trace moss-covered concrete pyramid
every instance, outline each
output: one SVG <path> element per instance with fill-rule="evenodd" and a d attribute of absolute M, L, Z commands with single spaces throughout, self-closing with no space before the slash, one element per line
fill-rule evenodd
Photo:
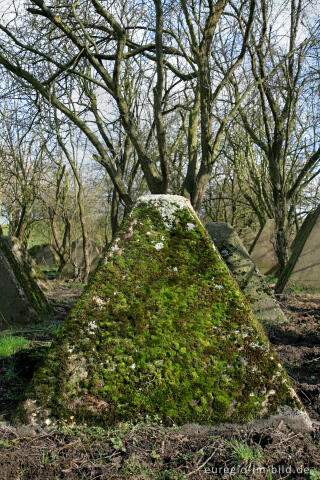
<path fill-rule="evenodd" d="M 149 415 L 158 415 L 164 422 L 182 424 L 190 422 L 211 423 L 224 421 L 241 422 L 274 414 L 300 415 L 308 424 L 308 418 L 292 388 L 285 372 L 270 346 L 262 328 L 255 319 L 250 309 L 187 200 L 178 196 L 155 195 L 141 197 L 101 262 L 94 276 L 56 339 L 44 364 L 37 372 L 27 390 L 26 397 L 16 413 L 16 420 L 38 423 L 49 423 L 55 417 L 90 423 L 111 424 L 119 420 L 137 420 Z"/>

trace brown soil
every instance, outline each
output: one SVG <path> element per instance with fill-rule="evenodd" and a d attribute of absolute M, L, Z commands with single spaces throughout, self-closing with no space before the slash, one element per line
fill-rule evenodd
<path fill-rule="evenodd" d="M 203 479 L 307 479 L 316 480 L 320 478 L 320 298 L 303 295 L 280 295 L 278 299 L 288 318 L 288 322 L 276 326 L 269 330 L 269 336 L 294 383 L 300 397 L 314 423 L 314 432 L 304 434 L 293 432 L 281 422 L 276 428 L 264 429 L 256 424 L 250 427 L 229 425 L 214 427 L 201 427 L 194 425 L 166 428 L 155 420 L 136 425 L 120 424 L 113 430 L 104 430 L 98 427 L 67 425 L 44 430 L 25 427 L 15 428 L 6 421 L 15 407 L 18 399 L 32 373 L 24 371 L 24 379 L 18 374 L 14 380 L 8 373 L 8 369 L 19 355 L 0 361 L 0 412 L 4 421 L 0 425 L 0 480 L 48 480 L 131 479 L 138 480 L 155 479 L 162 480 Z M 75 286 L 57 282 L 49 295 L 55 305 L 55 311 L 47 325 L 42 328 L 38 326 L 24 331 L 23 335 L 28 337 L 37 345 L 44 345 L 52 338 L 54 327 L 62 323 L 72 304 L 81 291 Z M 236 450 L 239 445 L 251 449 L 247 455 Z"/>
<path fill-rule="evenodd" d="M 286 314 L 288 322 L 280 325 L 269 332 L 269 337 L 288 372 L 293 382 L 297 392 L 312 419 L 320 421 L 320 298 L 307 295 L 279 295 L 278 300 Z"/>

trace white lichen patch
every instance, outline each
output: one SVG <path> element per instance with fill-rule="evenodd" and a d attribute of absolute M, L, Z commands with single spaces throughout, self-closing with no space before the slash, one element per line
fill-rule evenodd
<path fill-rule="evenodd" d="M 265 350 L 266 348 L 265 346 L 254 342 L 251 342 L 250 344 L 250 348 L 251 347 L 254 349 L 258 349 Z"/>
<path fill-rule="evenodd" d="M 111 247 L 110 252 L 110 253 L 114 253 L 119 251 L 120 249 L 118 245 L 116 243 L 115 245 Z"/>
<path fill-rule="evenodd" d="M 123 251 L 122 250 L 119 246 L 120 239 L 118 236 L 108 251 L 105 257 L 104 262 L 106 265 L 108 262 L 110 257 L 111 257 L 115 254 L 122 255 Z M 131 238 L 134 232 L 134 227 L 137 223 L 137 219 L 133 219 L 130 226 L 129 226 L 127 234 L 125 236 L 126 239 Z"/>
<path fill-rule="evenodd" d="M 112 246 L 107 253 L 105 260 L 105 263 L 106 265 L 110 257 L 112 257 L 115 253 L 119 253 L 117 254 L 121 255 L 122 251 L 118 245 L 118 243 L 120 239 L 118 238 L 114 245 L 112 245 Z"/>
<path fill-rule="evenodd" d="M 190 231 L 194 230 L 196 227 L 197 226 L 192 223 L 187 223 L 187 230 Z"/>
<path fill-rule="evenodd" d="M 97 296 L 93 296 L 92 299 L 93 302 L 97 304 L 97 305 L 101 307 L 107 304 L 107 302 L 99 297 Z"/>
<path fill-rule="evenodd" d="M 93 321 L 90 321 L 88 324 L 89 332 L 90 334 L 94 334 L 96 329 L 98 328 L 97 324 Z"/>
<path fill-rule="evenodd" d="M 142 203 L 146 203 L 158 210 L 160 214 L 163 221 L 165 227 L 168 231 L 172 229 L 175 225 L 176 219 L 176 212 L 180 210 L 188 209 L 193 217 L 194 217 L 200 222 L 188 199 L 182 196 L 174 195 L 168 195 L 160 194 L 158 195 L 144 195 L 138 198 L 136 205 L 137 206 Z"/>

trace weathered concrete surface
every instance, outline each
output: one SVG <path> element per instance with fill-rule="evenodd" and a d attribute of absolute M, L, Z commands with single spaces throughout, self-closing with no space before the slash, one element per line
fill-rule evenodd
<path fill-rule="evenodd" d="M 300 289 L 312 292 L 320 292 L 320 214 L 316 221 L 297 261 L 290 276 L 286 286 L 286 290 L 296 287 L 300 288 Z"/>
<path fill-rule="evenodd" d="M 52 245 L 48 244 L 44 244 L 42 245 L 37 245 L 29 249 L 29 253 L 32 257 L 37 265 L 43 267 L 51 268 L 55 268 L 58 266 L 59 260 L 58 256 L 54 249 Z"/>
<path fill-rule="evenodd" d="M 49 309 L 48 303 L 44 295 L 38 285 L 35 276 L 37 275 L 27 261 L 25 253 L 17 239 L 13 237 L 0 237 L 0 329 L 6 329 L 15 325 L 32 323 L 40 320 L 39 315 L 46 313 Z"/>
<path fill-rule="evenodd" d="M 9 252 L 13 255 L 17 264 L 22 266 L 23 272 L 29 277 L 36 282 L 40 290 L 45 290 L 48 288 L 47 279 L 38 267 L 32 257 L 22 244 L 16 237 L 10 236 L 2 236 L 3 247 L 5 246 Z M 47 308 L 47 301 L 44 295 L 41 301 L 39 297 L 40 303 L 46 306 L 43 310 L 41 306 L 39 312 L 46 311 Z M 41 297 L 41 294 L 38 295 Z"/>
<path fill-rule="evenodd" d="M 268 219 L 251 253 L 251 257 L 261 273 L 265 274 L 267 273 L 276 267 L 278 263 L 276 255 L 274 245 L 275 225 L 273 219 Z"/>
<path fill-rule="evenodd" d="M 286 320 L 285 316 L 275 299 L 271 291 L 256 267 L 254 263 L 235 230 L 229 223 L 223 222 L 211 222 L 205 226 L 214 243 L 227 265 L 237 283 L 249 302 L 254 313 L 257 319 L 267 326 L 281 322 Z"/>
<path fill-rule="evenodd" d="M 243 244 L 247 250 L 249 252 L 250 248 L 253 244 L 258 233 L 258 231 L 256 231 L 249 227 L 244 227 L 237 231 L 237 232 Z"/>
<path fill-rule="evenodd" d="M 88 423 L 113 424 L 118 421 L 143 419 L 147 415 L 157 415 L 166 423 L 183 424 L 193 422 L 205 424 L 229 421 L 242 423 L 255 418 L 264 418 L 285 413 L 291 418 L 304 418 L 302 428 L 310 429 L 310 422 L 260 324 L 253 315 L 245 299 L 188 201 L 183 197 L 167 195 L 148 195 L 140 198 L 106 253 L 98 268 L 56 339 L 42 367 L 37 371 L 15 416 L 15 421 L 48 424 L 58 418 Z"/>

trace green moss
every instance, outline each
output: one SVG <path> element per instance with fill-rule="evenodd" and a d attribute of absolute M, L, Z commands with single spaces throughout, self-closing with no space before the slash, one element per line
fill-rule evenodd
<path fill-rule="evenodd" d="M 31 271 L 32 269 L 25 264 L 19 263 L 10 249 L 7 245 L 5 241 L 0 236 L 0 248 L 4 253 L 12 269 L 26 296 L 37 313 L 41 315 L 48 313 L 50 309 L 49 303 L 41 290 L 37 284 L 34 277 L 35 273 Z M 13 242 L 19 240 L 12 239 Z"/>
<path fill-rule="evenodd" d="M 274 413 L 279 405 L 301 406 L 289 392 L 286 374 L 277 361 L 261 326 L 254 318 L 248 305 L 232 279 L 218 252 L 214 250 L 201 224 L 187 208 L 175 211 L 175 223 L 170 229 L 157 209 L 148 203 L 140 203 L 123 225 L 117 241 L 113 243 L 106 255 L 108 261 L 102 262 L 54 342 L 47 360 L 35 376 L 26 393 L 26 398 L 36 399 L 39 406 L 55 417 L 66 418 L 73 416 L 80 422 L 110 424 L 120 420 L 141 419 L 148 415 L 158 415 L 164 422 L 181 424 L 189 422 L 210 423 L 221 421 L 242 422 L 261 415 Z M 23 419 L 24 413 L 20 410 L 17 416 Z M 270 390 L 275 390 L 277 395 L 270 395 Z"/>

